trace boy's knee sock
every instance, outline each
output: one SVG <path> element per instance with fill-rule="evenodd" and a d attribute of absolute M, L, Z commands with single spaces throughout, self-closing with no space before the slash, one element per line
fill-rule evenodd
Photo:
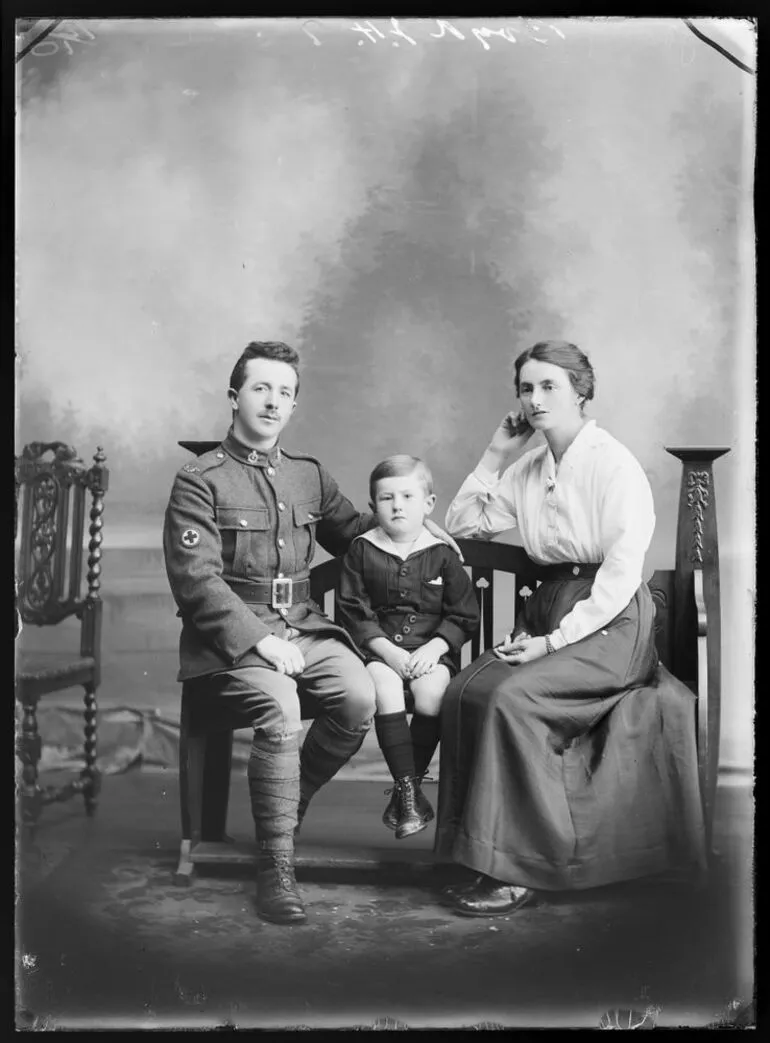
<path fill-rule="evenodd" d="M 307 733 L 300 754 L 300 817 L 304 814 L 310 800 L 319 788 L 331 779 L 350 759 L 359 749 L 365 737 L 368 727 L 353 731 L 344 728 L 331 718 L 325 715 L 315 719 Z"/>
<path fill-rule="evenodd" d="M 300 793 L 299 752 L 297 735 L 282 741 L 271 740 L 255 732 L 247 770 L 252 812 L 255 824 L 256 838 L 259 849 L 264 852 L 293 851 L 294 837 Z"/>
<path fill-rule="evenodd" d="M 375 730 L 379 745 L 392 776 L 396 779 L 407 777 L 413 777 L 415 773 L 415 761 L 412 743 L 412 737 L 407 721 L 406 710 L 401 712 L 379 715 L 375 716 Z"/>
<path fill-rule="evenodd" d="M 410 730 L 414 754 L 415 774 L 421 777 L 427 770 L 438 745 L 440 734 L 440 716 L 429 716 L 415 712 L 412 717 Z"/>

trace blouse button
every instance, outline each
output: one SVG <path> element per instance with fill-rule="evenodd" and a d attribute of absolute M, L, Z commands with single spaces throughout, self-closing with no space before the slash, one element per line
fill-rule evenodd
<path fill-rule="evenodd" d="M 274 468 L 272 467 L 268 467 L 267 469 L 267 473 L 270 477 L 274 476 L 275 472 Z"/>
<path fill-rule="evenodd" d="M 402 635 L 400 634 L 395 634 L 394 637 L 394 641 L 397 643 L 401 643 L 403 639 Z"/>
<path fill-rule="evenodd" d="M 283 548 L 285 544 L 285 540 L 281 537 L 279 537 L 277 541 L 279 548 Z"/>
<path fill-rule="evenodd" d="M 400 571 L 400 573 L 402 576 L 407 574 L 409 569 L 405 566 L 403 566 Z"/>

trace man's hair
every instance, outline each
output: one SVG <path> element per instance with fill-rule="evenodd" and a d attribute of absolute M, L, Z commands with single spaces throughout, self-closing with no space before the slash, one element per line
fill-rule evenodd
<path fill-rule="evenodd" d="M 593 368 L 587 356 L 574 344 L 564 341 L 540 341 L 519 355 L 514 361 L 514 382 L 517 395 L 519 395 L 520 372 L 524 364 L 531 360 L 549 363 L 558 366 L 567 372 L 575 392 L 587 401 L 594 397 L 595 377 Z"/>
<path fill-rule="evenodd" d="M 255 341 L 248 344 L 237 361 L 231 373 L 229 387 L 238 393 L 245 382 L 247 364 L 250 360 L 262 358 L 286 363 L 294 369 L 297 378 L 295 392 L 295 399 L 298 394 L 300 382 L 300 357 L 297 351 L 283 342 L 263 341 L 264 342 Z"/>
<path fill-rule="evenodd" d="M 405 454 L 397 454 L 388 457 L 379 463 L 371 472 L 369 482 L 370 502 L 375 503 L 377 484 L 381 479 L 393 477 L 401 477 L 417 473 L 427 495 L 431 495 L 433 491 L 433 479 L 429 467 L 419 458 Z"/>

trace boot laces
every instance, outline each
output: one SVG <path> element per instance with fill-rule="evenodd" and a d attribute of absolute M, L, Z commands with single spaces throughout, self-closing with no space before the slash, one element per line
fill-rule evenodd
<path fill-rule="evenodd" d="M 284 890 L 293 892 L 297 890 L 297 886 L 294 871 L 293 860 L 288 856 L 273 856 L 268 870 L 275 873 L 278 885 Z"/>
<path fill-rule="evenodd" d="M 407 778 L 396 783 L 401 799 L 404 811 L 410 813 L 416 813 L 416 795 L 415 784 L 417 780 L 411 778 Z"/>

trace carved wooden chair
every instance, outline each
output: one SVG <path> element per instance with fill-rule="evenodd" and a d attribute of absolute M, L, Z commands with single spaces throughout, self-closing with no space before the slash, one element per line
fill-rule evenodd
<path fill-rule="evenodd" d="M 661 662 L 696 694 L 695 714 L 700 782 L 709 853 L 717 777 L 720 722 L 720 623 L 718 551 L 711 461 L 729 451 L 725 448 L 692 447 L 667 449 L 683 462 L 674 569 L 655 571 L 649 584 L 656 607 L 656 645 Z M 183 684 L 180 744 L 180 791 L 182 830 L 180 861 L 173 879 L 179 884 L 189 884 L 196 864 L 250 864 L 255 860 L 255 845 L 236 843 L 225 833 L 232 757 L 232 722 L 216 717 L 216 708 L 193 700 Z M 468 567 L 481 612 L 479 632 L 467 643 L 472 661 L 498 639 L 495 624 L 496 585 L 507 575 L 514 610 L 508 601 L 502 609 L 507 630 L 539 582 L 539 572 L 520 546 L 461 538 L 458 543 Z M 311 569 L 311 597 L 335 620 L 340 559 L 331 559 Z M 321 860 L 299 849 L 296 861 L 299 866 L 354 867 L 378 865 L 378 860 L 357 855 L 323 853 Z M 219 443 L 179 443 L 199 454 Z M 306 721 L 315 717 L 314 705 L 302 703 L 302 716 Z"/>
<path fill-rule="evenodd" d="M 44 627 L 53 626 L 72 616 L 80 621 L 79 651 L 68 654 L 17 652 L 16 697 L 22 716 L 17 735 L 17 751 L 23 766 L 20 787 L 22 822 L 34 826 L 44 805 L 82 793 L 88 815 L 95 812 L 100 781 L 96 765 L 96 694 L 99 687 L 102 608 L 100 591 L 103 499 L 108 486 L 108 472 L 102 447 L 97 449 L 92 467 L 87 467 L 72 448 L 60 442 L 27 444 L 15 461 L 17 562 L 16 593 L 17 641 L 22 624 Z M 42 696 L 79 685 L 84 686 L 84 744 L 85 766 L 79 777 L 63 785 L 40 788 L 37 777 L 42 745 L 37 722 L 37 703 Z M 85 526 L 88 493 L 91 499 L 87 571 L 87 593 L 82 597 Z"/>

